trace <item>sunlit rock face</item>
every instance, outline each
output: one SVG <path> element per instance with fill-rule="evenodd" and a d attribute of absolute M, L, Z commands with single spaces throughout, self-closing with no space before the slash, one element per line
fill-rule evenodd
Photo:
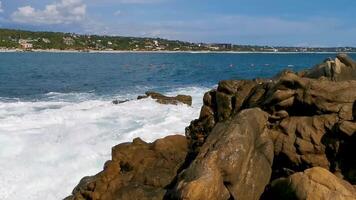
<path fill-rule="evenodd" d="M 93 177 L 82 180 L 73 192 L 72 199 L 142 199 L 187 199 L 191 200 L 210 199 L 244 199 L 248 200 L 267 199 L 355 199 L 354 185 L 356 184 L 356 161 L 353 155 L 356 150 L 356 85 L 355 62 L 345 55 L 338 55 L 337 59 L 327 61 L 309 70 L 297 73 L 286 71 L 269 80 L 231 80 L 221 81 L 216 89 L 207 92 L 204 96 L 200 116 L 186 128 L 186 139 L 179 137 L 165 138 L 149 145 L 138 139 L 131 144 L 123 144 L 114 148 L 112 161 L 107 162 L 104 171 Z M 157 142 L 165 144 L 170 148 L 155 148 Z M 128 165 L 121 163 L 123 159 Z"/>

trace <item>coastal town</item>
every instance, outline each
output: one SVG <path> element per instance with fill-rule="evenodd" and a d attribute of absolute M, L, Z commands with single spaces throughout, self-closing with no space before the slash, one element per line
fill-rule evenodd
<path fill-rule="evenodd" d="M 159 38 L 151 38 L 129 37 L 113 36 L 85 35 L 73 33 L 45 32 L 35 32 L 18 30 L 4 29 L 0 29 L 0 51 L 75 51 L 82 52 L 101 51 L 105 52 L 118 51 L 191 51 L 224 52 L 305 52 L 356 52 L 356 47 L 292 47 L 270 46 L 262 46 L 220 43 L 199 43 L 185 42 L 177 40 L 170 40 Z"/>

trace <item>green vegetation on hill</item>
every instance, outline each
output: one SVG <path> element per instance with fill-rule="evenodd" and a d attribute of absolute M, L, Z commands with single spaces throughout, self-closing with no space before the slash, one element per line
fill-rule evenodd
<path fill-rule="evenodd" d="M 77 50 L 81 51 L 100 50 L 147 51 L 241 51 L 264 52 L 356 52 L 356 48 L 350 47 L 321 48 L 287 47 L 256 46 L 246 45 L 220 44 L 209 44 L 184 42 L 176 40 L 170 40 L 158 38 L 147 38 L 131 37 L 111 36 L 89 35 L 83 35 L 71 33 L 51 32 L 37 32 L 6 29 L 0 29 L 0 48 L 13 49 L 25 49 L 29 50 L 34 49 L 40 49 Z"/>
<path fill-rule="evenodd" d="M 126 37 L 110 36 L 88 35 L 82 35 L 71 33 L 47 32 L 37 32 L 14 30 L 4 29 L 0 29 L 0 47 L 7 48 L 23 48 L 21 44 L 31 44 L 33 49 L 49 49 L 72 50 L 149 50 L 200 50 L 204 50 L 197 45 L 192 43 L 168 40 L 157 38 L 146 38 Z"/>

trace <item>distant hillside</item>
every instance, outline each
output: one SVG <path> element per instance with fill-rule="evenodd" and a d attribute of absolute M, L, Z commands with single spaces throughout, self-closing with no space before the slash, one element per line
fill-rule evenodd
<path fill-rule="evenodd" d="M 284 47 L 258 46 L 244 45 L 222 44 L 214 44 L 194 43 L 156 38 L 123 37 L 117 36 L 84 35 L 72 33 L 50 32 L 37 32 L 18 30 L 4 29 L 0 29 L 0 48 L 13 49 L 24 49 L 28 50 L 37 49 L 80 50 L 78 51 L 102 50 L 143 51 L 242 51 L 265 52 L 356 52 L 356 48 L 350 47 L 324 48 Z"/>
<path fill-rule="evenodd" d="M 47 32 L 36 32 L 4 29 L 0 29 L 0 47 L 11 48 L 21 48 L 25 45 L 20 44 L 32 44 L 28 46 L 34 49 L 57 49 L 66 50 L 70 49 L 81 50 L 194 50 L 200 48 L 197 45 L 190 43 L 178 41 L 174 41 L 157 38 L 144 38 L 126 37 L 87 35 L 82 35 L 71 33 Z"/>

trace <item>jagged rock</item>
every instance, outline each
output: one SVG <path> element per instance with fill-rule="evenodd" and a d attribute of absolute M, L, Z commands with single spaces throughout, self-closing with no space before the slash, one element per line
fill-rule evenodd
<path fill-rule="evenodd" d="M 223 122 L 229 119 L 242 110 L 254 107 L 259 107 L 270 114 L 269 119 L 270 135 L 274 142 L 275 148 L 275 157 L 273 167 L 273 178 L 284 176 L 313 167 L 320 166 L 335 172 L 339 171 L 344 178 L 356 185 L 356 160 L 351 158 L 350 152 L 356 152 L 356 143 L 354 133 L 356 129 L 355 121 L 356 80 L 342 81 L 333 81 L 326 79 L 313 79 L 299 76 L 291 72 L 284 72 L 276 80 L 255 82 L 241 81 L 220 81 L 217 91 L 207 92 L 200 118 L 193 121 L 186 131 L 186 135 L 189 140 L 190 151 L 193 156 L 198 154 L 216 123 Z M 245 91 L 242 96 L 240 91 Z M 216 102 L 213 106 L 210 102 Z"/>
<path fill-rule="evenodd" d="M 131 144 L 121 144 L 113 149 L 113 159 L 106 164 L 104 171 L 93 177 L 84 178 L 74 191 L 70 198 L 83 199 L 142 199 L 160 199 L 164 198 L 181 199 L 239 199 L 250 200 L 259 198 L 271 178 L 272 182 L 263 195 L 263 199 L 272 194 L 289 199 L 326 199 L 349 198 L 347 193 L 352 191 L 346 182 L 356 185 L 356 160 L 354 155 L 356 145 L 356 63 L 344 55 L 338 55 L 336 59 L 330 59 L 310 70 L 298 73 L 287 71 L 270 80 L 234 80 L 220 81 L 217 89 L 213 89 L 204 95 L 202 108 L 198 119 L 192 121 L 186 129 L 186 136 L 188 140 L 188 151 L 185 139 L 163 139 L 166 148 L 158 148 L 160 139 L 151 145 L 137 139 Z M 148 93 L 143 98 L 150 96 L 160 102 L 178 104 L 178 97 L 166 97 L 157 93 Z M 191 97 L 180 99 L 191 104 Z M 328 179 L 332 180 L 330 184 L 324 181 Z M 173 161 L 169 160 L 172 155 Z"/>
<path fill-rule="evenodd" d="M 205 94 L 203 100 L 204 105 L 203 105 L 199 119 L 192 121 L 190 125 L 186 129 L 186 135 L 190 142 L 190 153 L 194 155 L 199 151 L 199 147 L 203 144 L 207 136 L 211 131 L 217 122 L 223 121 L 230 118 L 232 115 L 237 113 L 244 108 L 244 102 L 248 99 L 254 88 L 258 83 L 255 81 L 242 80 L 244 81 L 226 80 L 228 81 L 222 81 L 220 82 L 217 90 L 213 89 Z"/>
<path fill-rule="evenodd" d="M 153 143 L 146 143 L 138 138 L 131 143 L 126 143 L 115 146 L 112 150 L 112 159 L 105 164 L 104 170 L 95 176 L 83 178 L 78 185 L 73 191 L 73 195 L 67 199 L 78 200 L 86 199 L 95 200 L 99 199 L 103 200 L 118 199 L 123 200 L 162 199 L 165 193 L 165 187 L 171 183 L 176 175 L 177 171 L 184 162 L 187 152 L 187 143 L 185 137 L 176 135 L 178 136 L 169 136 L 163 139 L 158 140 Z"/>
<path fill-rule="evenodd" d="M 348 136 L 352 136 L 356 131 L 356 122 L 346 121 L 342 121 L 339 126 L 339 128 L 341 132 L 346 134 Z"/>
<path fill-rule="evenodd" d="M 356 90 L 353 89 L 356 87 L 356 81 L 346 81 L 334 82 L 326 80 L 318 80 L 306 78 L 302 78 L 293 73 L 289 73 L 279 79 L 263 98 L 263 100 L 259 106 L 269 110 L 279 110 L 284 109 L 291 115 L 298 115 L 305 116 L 316 115 L 326 113 L 339 113 L 340 117 L 346 120 L 353 120 L 353 113 L 352 109 L 354 102 L 356 99 Z"/>
<path fill-rule="evenodd" d="M 321 64 L 316 66 L 310 70 L 303 72 L 303 77 L 316 78 L 325 77 L 335 81 L 355 80 L 356 78 L 356 62 L 354 61 L 349 57 L 345 54 L 340 54 L 333 60 L 329 59 L 325 61 L 325 62 Z"/>
<path fill-rule="evenodd" d="M 173 199 L 188 199 L 192 200 L 213 199 L 259 199 L 269 181 L 271 174 L 271 168 L 273 157 L 273 144 L 271 140 L 268 136 L 267 127 L 268 114 L 257 108 L 242 111 L 230 120 L 216 124 L 196 158 L 189 167 L 178 176 L 178 180 L 175 187 L 171 193 Z"/>
<path fill-rule="evenodd" d="M 178 95 L 174 97 L 171 97 L 165 96 L 159 93 L 155 92 L 145 92 L 146 96 L 138 96 L 137 100 L 138 99 L 142 99 L 150 97 L 153 99 L 157 100 L 155 101 L 161 104 L 171 104 L 176 105 L 179 103 L 187 104 L 187 105 L 191 106 L 192 104 L 192 97 L 188 95 Z"/>
<path fill-rule="evenodd" d="M 303 172 L 296 173 L 286 178 L 281 178 L 273 181 L 270 187 L 266 193 L 263 199 L 269 200 L 273 199 L 306 200 L 356 200 L 356 189 L 352 185 L 345 181 L 340 179 L 328 171 L 323 168 L 317 167 L 308 169 Z"/>
<path fill-rule="evenodd" d="M 291 171 L 299 171 L 316 166 L 320 166 L 330 170 L 331 164 L 326 153 L 327 147 L 327 143 L 324 141 L 326 136 L 325 135 L 332 130 L 333 125 L 335 125 L 338 119 L 336 114 L 328 114 L 330 115 L 308 116 L 296 116 L 283 119 L 271 132 L 271 137 L 273 138 L 275 150 L 275 157 L 273 169 L 274 171 L 274 177 L 286 175 Z"/>

